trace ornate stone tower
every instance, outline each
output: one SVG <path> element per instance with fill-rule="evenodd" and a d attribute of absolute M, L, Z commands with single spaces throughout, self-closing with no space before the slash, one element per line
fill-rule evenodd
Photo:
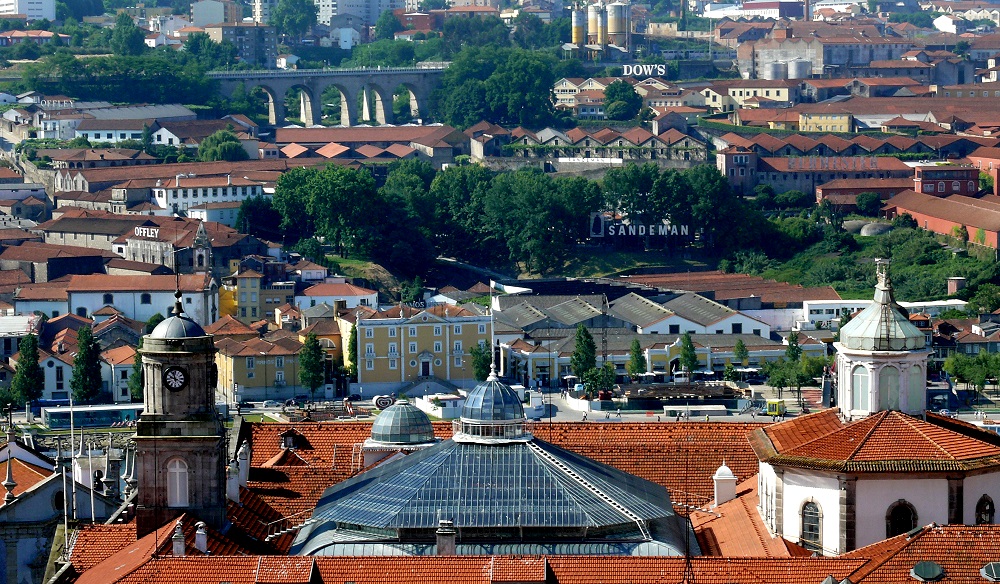
<path fill-rule="evenodd" d="M 173 316 L 162 321 L 144 340 L 140 351 L 143 369 L 145 410 L 137 422 L 135 464 L 138 493 L 136 503 L 137 536 L 142 537 L 183 512 L 189 512 L 216 528 L 221 528 L 225 515 L 225 432 L 215 408 L 215 394 L 217 371 L 214 359 L 215 350 L 212 336 L 206 334 L 198 324 L 184 315 L 178 291 Z"/>
<path fill-rule="evenodd" d="M 193 260 L 192 273 L 211 273 L 213 269 L 213 260 L 211 242 L 204 225 L 204 222 L 199 222 L 192 248 L 193 246 Z"/>
<path fill-rule="evenodd" d="M 926 409 L 926 367 L 929 354 L 924 334 L 909 322 L 907 312 L 894 301 L 888 260 L 876 259 L 877 279 L 873 304 L 864 309 L 840 330 L 840 341 L 836 343 L 837 353 L 838 406 L 846 417 L 857 418 L 879 411 L 896 410 L 920 416 Z"/>

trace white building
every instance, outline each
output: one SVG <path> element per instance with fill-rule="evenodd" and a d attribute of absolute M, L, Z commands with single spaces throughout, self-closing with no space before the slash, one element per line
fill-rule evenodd
<path fill-rule="evenodd" d="M 172 179 L 157 183 L 151 190 L 152 202 L 159 207 L 173 213 L 185 212 L 191 207 L 207 203 L 240 202 L 250 197 L 263 195 L 263 188 L 261 183 L 240 177 L 200 177 L 189 175 L 179 175 Z"/>
<path fill-rule="evenodd" d="M 842 328 L 837 364 L 839 409 L 829 409 L 752 431 L 749 440 L 759 460 L 757 483 L 760 515 L 770 532 L 824 555 L 840 554 L 928 524 L 975 524 L 996 522 L 994 501 L 1000 496 L 1000 450 L 994 435 L 947 417 L 924 412 L 927 356 L 923 334 L 910 324 L 893 300 L 887 262 L 879 262 L 875 303 Z"/>
<path fill-rule="evenodd" d="M 175 303 L 175 293 L 178 283 L 172 275 L 126 276 L 96 274 L 94 275 L 73 275 L 66 290 L 68 305 L 74 314 L 87 317 L 105 306 L 114 307 L 125 317 L 144 322 L 157 313 L 166 317 L 170 316 Z M 218 319 L 218 287 L 215 281 L 203 274 L 184 274 L 179 276 L 179 289 L 184 312 L 193 320 L 204 326 Z"/>
<path fill-rule="evenodd" d="M 229 227 L 236 228 L 236 224 L 242 201 L 221 201 L 219 202 L 203 203 L 188 207 L 187 216 L 192 219 L 196 219 L 203 222 L 208 221 L 220 223 Z"/>
<path fill-rule="evenodd" d="M 325 303 L 332 307 L 340 307 L 350 309 L 360 306 L 377 307 L 377 292 L 347 283 L 342 279 L 334 279 L 334 281 L 316 284 L 308 288 L 295 297 L 295 305 L 301 308 L 307 308 Z"/>
<path fill-rule="evenodd" d="M 4 15 L 13 14 L 25 14 L 27 22 L 44 19 L 51 21 L 56 20 L 55 0 L 0 0 L 0 14 Z"/>
<path fill-rule="evenodd" d="M 685 293 L 661 304 L 632 293 L 615 300 L 611 305 L 609 314 L 635 325 L 638 333 L 645 334 L 752 334 L 766 338 L 770 336 L 771 327 L 766 323 L 694 293 Z"/>

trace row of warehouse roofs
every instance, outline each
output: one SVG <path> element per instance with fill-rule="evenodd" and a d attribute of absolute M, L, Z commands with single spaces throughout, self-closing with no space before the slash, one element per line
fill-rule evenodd
<path fill-rule="evenodd" d="M 728 132 L 715 139 L 715 145 L 720 149 L 730 146 L 744 147 L 762 156 L 784 157 L 839 156 L 885 156 L 895 154 L 917 154 L 926 153 L 928 157 L 941 158 L 964 157 L 981 148 L 994 148 L 1000 145 L 1000 137 L 986 137 L 943 135 L 932 135 L 875 137 L 867 135 L 858 135 L 847 137 L 831 134 L 821 134 L 807 135 L 794 133 L 782 136 L 761 133 L 744 137 L 734 132 Z"/>

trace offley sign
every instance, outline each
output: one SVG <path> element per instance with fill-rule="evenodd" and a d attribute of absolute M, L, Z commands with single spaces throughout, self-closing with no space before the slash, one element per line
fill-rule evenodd
<path fill-rule="evenodd" d="M 627 77 L 641 77 L 664 76 L 666 75 L 666 64 L 636 64 L 632 65 L 623 65 L 623 75 Z"/>
<path fill-rule="evenodd" d="M 640 224 L 606 221 L 604 215 L 600 213 L 592 213 L 590 225 L 590 238 L 633 236 L 637 237 L 656 236 L 689 236 L 689 226 L 671 224 L 669 221 L 649 224 Z"/>

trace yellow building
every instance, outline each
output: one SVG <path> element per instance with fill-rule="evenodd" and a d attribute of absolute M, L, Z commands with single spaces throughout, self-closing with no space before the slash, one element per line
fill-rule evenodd
<path fill-rule="evenodd" d="M 226 280 L 225 288 L 232 293 L 234 304 L 234 316 L 242 322 L 248 324 L 265 319 L 270 321 L 274 321 L 274 310 L 281 305 L 294 302 L 295 288 L 295 283 L 290 281 L 265 283 L 264 275 L 252 270 L 244 270 Z"/>
<path fill-rule="evenodd" d="M 490 346 L 490 317 L 451 305 L 439 305 L 424 309 L 399 306 L 360 318 L 357 323 L 358 382 L 366 391 L 397 391 L 408 385 L 422 381 L 442 381 L 462 387 L 470 387 L 475 383 L 470 353 L 471 348 L 477 345 Z"/>
<path fill-rule="evenodd" d="M 286 400 L 307 392 L 300 387 L 298 379 L 298 356 L 303 344 L 294 338 L 284 337 L 270 341 L 257 338 L 243 341 L 230 338 L 217 339 L 215 343 L 217 351 L 215 358 L 218 372 L 217 400 L 231 405 L 243 401 Z M 325 396 L 317 395 L 318 399 Z"/>
<path fill-rule="evenodd" d="M 846 113 L 813 113 L 801 112 L 799 115 L 799 131 L 804 132 L 832 132 L 849 133 L 853 131 L 853 115 Z"/>

